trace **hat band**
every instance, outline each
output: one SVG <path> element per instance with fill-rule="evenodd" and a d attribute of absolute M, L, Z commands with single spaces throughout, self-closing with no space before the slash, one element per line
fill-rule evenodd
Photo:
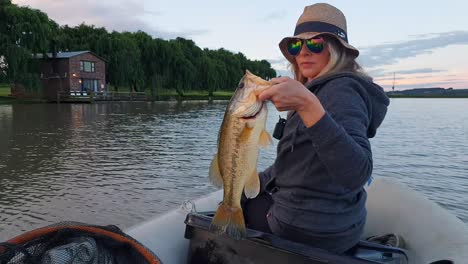
<path fill-rule="evenodd" d="M 332 33 L 336 35 L 347 43 L 348 43 L 347 35 L 345 31 L 339 27 L 336 26 L 328 23 L 316 21 L 312 21 L 310 22 L 305 22 L 300 24 L 296 26 L 294 34 L 295 36 L 301 34 L 301 33 L 310 32 Z"/>

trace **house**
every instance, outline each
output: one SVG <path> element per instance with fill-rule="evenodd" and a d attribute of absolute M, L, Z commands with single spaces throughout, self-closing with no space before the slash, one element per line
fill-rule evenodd
<path fill-rule="evenodd" d="M 106 81 L 105 77 L 106 67 L 106 61 L 91 51 L 77 51 L 73 52 L 48 53 L 45 57 L 41 54 L 35 55 L 36 58 L 41 59 L 40 66 L 40 76 L 44 90 L 44 95 L 47 99 L 56 100 L 58 91 L 68 94 L 73 94 L 76 92 L 100 92 L 105 90 Z"/>

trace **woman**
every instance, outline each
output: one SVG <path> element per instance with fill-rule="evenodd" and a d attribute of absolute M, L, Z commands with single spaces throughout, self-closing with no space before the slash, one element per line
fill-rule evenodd
<path fill-rule="evenodd" d="M 355 61 L 359 51 L 348 43 L 345 17 L 341 11 L 328 4 L 315 4 L 305 8 L 296 25 L 294 36 L 285 38 L 279 44 L 282 53 L 291 64 L 294 72 L 295 80 L 285 77 L 272 79 L 276 84 L 259 95 L 260 100 L 270 100 L 279 111 L 290 111 L 277 150 L 277 157 L 273 165 L 260 174 L 262 193 L 255 199 L 244 201 L 244 214 L 248 227 L 272 233 L 287 239 L 304 243 L 338 253 L 342 253 L 353 247 L 362 235 L 366 217 L 365 201 L 366 193 L 363 187 L 370 178 L 372 170 L 372 158 L 371 147 L 368 139 L 374 136 L 385 115 L 389 101 L 382 88 L 374 84 Z"/>

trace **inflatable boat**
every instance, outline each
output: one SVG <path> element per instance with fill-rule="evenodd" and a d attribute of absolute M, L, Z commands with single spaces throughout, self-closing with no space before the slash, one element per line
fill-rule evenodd
<path fill-rule="evenodd" d="M 214 235 L 208 229 L 212 214 L 222 199 L 222 189 L 193 201 L 186 202 L 179 208 L 128 229 L 124 231 L 153 251 L 164 263 L 322 263 L 404 263 L 431 264 L 468 263 L 468 226 L 455 216 L 417 192 L 393 180 L 381 177 L 377 179 L 367 188 L 368 196 L 367 202 L 368 216 L 363 238 L 352 254 L 337 255 L 301 244 L 284 240 L 278 237 L 249 229 L 247 238 L 240 240 L 233 240 L 227 237 Z M 398 246 L 383 245 L 365 239 L 380 236 L 391 233 L 400 240 Z"/>

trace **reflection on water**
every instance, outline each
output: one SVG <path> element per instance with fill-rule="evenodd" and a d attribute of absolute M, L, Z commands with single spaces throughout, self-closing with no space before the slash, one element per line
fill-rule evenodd
<path fill-rule="evenodd" d="M 98 224 L 116 224 L 123 228 L 130 226 L 180 205 L 183 200 L 196 198 L 214 190 L 207 180 L 208 168 L 216 149 L 217 134 L 227 102 L 143 103 L 4 105 L 0 106 L 0 208 L 0 240 L 6 239 L 23 231 L 64 220 L 72 220 Z M 393 99 L 389 113 L 376 139 L 372 140 L 375 162 L 374 177 L 394 177 L 425 194 L 453 212 L 464 221 L 468 222 L 467 204 L 468 152 L 468 118 L 462 114 L 468 104 L 468 100 L 459 99 Z M 273 161 L 275 154 L 275 145 L 260 153 L 259 168 L 264 169 Z M 271 133 L 278 118 L 278 112 L 271 105 L 267 128 Z"/>
<path fill-rule="evenodd" d="M 113 223 L 126 227 L 178 206 L 183 200 L 198 197 L 214 190 L 207 180 L 208 167 L 215 152 L 217 135 L 226 102 L 192 102 L 182 103 L 120 103 L 106 104 L 16 105 L 0 106 L 0 133 L 3 139 L 1 145 L 0 170 L 0 237 L 9 237 L 21 231 L 64 220 L 73 220 L 101 224 Z M 272 157 L 275 151 L 272 147 L 261 156 Z"/>
<path fill-rule="evenodd" d="M 468 99 L 393 99 L 386 119 L 376 139 L 372 141 L 374 152 L 374 174 L 396 178 L 400 181 L 423 193 L 429 198 L 437 202 L 454 213 L 467 224 L 468 222 L 468 118 L 467 112 Z"/>

